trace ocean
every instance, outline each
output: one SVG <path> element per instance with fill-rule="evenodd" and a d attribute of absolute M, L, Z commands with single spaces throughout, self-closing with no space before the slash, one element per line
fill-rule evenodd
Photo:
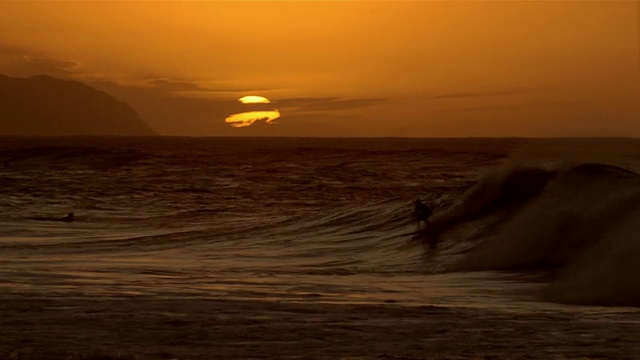
<path fill-rule="evenodd" d="M 640 358 L 640 139 L 507 139 L 279 138 L 65 137 L 61 138 L 1 138 L 0 151 L 0 352 L 3 358 L 29 359 L 66 358 L 510 358 Z M 418 231 L 411 212 L 418 197 L 435 209 L 425 228 Z M 75 214 L 72 222 L 61 221 L 69 213 Z"/>

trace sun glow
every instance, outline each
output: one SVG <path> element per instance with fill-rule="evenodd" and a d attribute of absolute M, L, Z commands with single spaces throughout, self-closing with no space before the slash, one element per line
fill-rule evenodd
<path fill-rule="evenodd" d="M 270 103 L 270 100 L 261 96 L 249 95 L 241 98 L 238 100 L 244 104 L 263 103 Z"/>
<path fill-rule="evenodd" d="M 263 121 L 268 124 L 273 124 L 275 120 L 280 117 L 280 112 L 276 109 L 271 110 L 257 110 L 231 114 L 224 121 L 229 125 L 238 128 L 250 126 L 259 121 Z M 237 100 L 244 104 L 266 104 L 271 103 L 269 99 L 261 96 L 251 95 L 247 95 Z"/>
<path fill-rule="evenodd" d="M 253 124 L 258 121 L 264 121 L 268 124 L 273 124 L 271 123 L 280 117 L 280 112 L 275 109 L 271 111 L 253 111 L 234 114 L 228 116 L 225 120 L 226 123 L 233 127 L 244 127 L 249 126 Z"/>

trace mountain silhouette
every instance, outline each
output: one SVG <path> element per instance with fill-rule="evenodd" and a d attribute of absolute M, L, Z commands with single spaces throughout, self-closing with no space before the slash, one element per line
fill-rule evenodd
<path fill-rule="evenodd" d="M 133 108 L 105 93 L 80 82 L 59 79 L 44 75 L 35 76 L 27 78 L 16 78 L 0 75 L 0 135 L 62 136 L 73 135 L 134 135 L 139 136 L 154 135 L 153 131 L 138 115 Z"/>

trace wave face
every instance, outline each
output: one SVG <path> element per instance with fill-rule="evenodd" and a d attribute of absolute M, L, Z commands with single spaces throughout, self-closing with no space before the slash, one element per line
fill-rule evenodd
<path fill-rule="evenodd" d="M 534 190 L 538 193 L 502 216 L 496 229 L 479 241 L 460 264 L 460 268 L 468 270 L 507 270 L 552 269 L 554 282 L 546 289 L 545 296 L 550 300 L 574 303 L 618 305 L 640 305 L 640 262 L 636 261 L 640 253 L 640 176 L 632 171 L 610 165 L 587 163 L 561 168 L 555 171 L 514 169 L 502 177 L 495 189 L 487 190 L 485 185 L 473 189 L 464 199 L 464 203 L 478 203 L 484 208 L 488 207 L 487 201 L 477 201 L 476 191 L 481 190 L 493 199 L 519 199 L 512 196 L 513 189 L 526 189 L 527 196 Z M 492 209 L 484 217 L 500 209 Z"/>
<path fill-rule="evenodd" d="M 314 295 L 333 300 L 362 301 L 389 296 L 411 302 L 466 301 L 459 293 L 446 298 L 434 289 L 434 279 L 485 270 L 542 275 L 546 284 L 541 298 L 554 302 L 640 306 L 639 266 L 640 180 L 634 171 L 640 164 L 638 140 L 598 140 L 596 145 L 621 150 L 596 163 L 560 158 L 557 151 L 526 161 L 512 154 L 527 147 L 576 149 L 576 140 L 541 141 L 510 139 L 365 139 L 99 138 L 4 138 L 0 146 L 0 214 L 0 286 L 55 294 L 80 285 L 85 292 L 170 296 L 186 293 L 198 295 L 275 298 Z M 415 234 L 416 224 L 411 220 L 412 202 L 419 196 L 436 209 L 425 231 Z M 484 280 L 468 276 L 468 288 L 477 293 L 488 285 Z M 76 215 L 72 224 L 60 221 L 69 211 Z"/>

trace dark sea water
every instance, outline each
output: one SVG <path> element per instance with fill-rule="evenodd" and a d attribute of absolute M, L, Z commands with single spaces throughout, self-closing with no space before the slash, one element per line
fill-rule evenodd
<path fill-rule="evenodd" d="M 640 175 L 640 141 L 631 139 L 387 139 L 204 138 L 3 138 L 0 147 L 0 283 L 3 298 L 35 297 L 114 298 L 124 296 L 163 299 L 181 298 L 363 304 L 385 303 L 499 309 L 512 312 L 551 311 L 603 314 L 633 312 L 640 303 Z M 435 208 L 428 230 L 414 237 L 416 225 L 411 216 L 412 203 L 418 196 Z M 69 212 L 76 214 L 73 222 L 58 221 Z"/>

